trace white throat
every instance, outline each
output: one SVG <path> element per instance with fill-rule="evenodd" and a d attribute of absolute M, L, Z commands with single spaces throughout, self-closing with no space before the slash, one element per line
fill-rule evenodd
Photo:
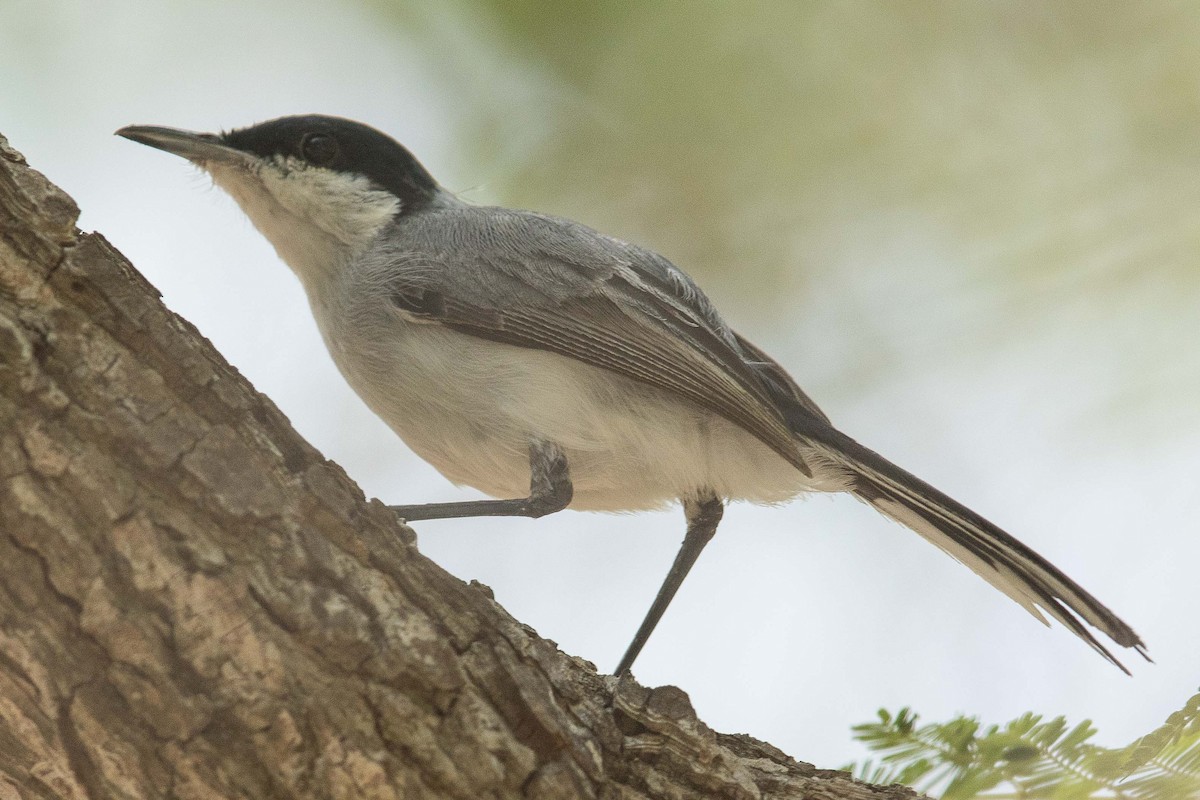
<path fill-rule="evenodd" d="M 213 162 L 203 165 L 217 185 L 233 197 L 258 230 L 271 242 L 278 254 L 300 278 L 312 300 L 323 295 L 347 263 L 365 249 L 400 209 L 400 202 L 394 195 L 376 188 L 367 178 L 309 166 L 293 158 L 277 157 L 240 164 Z"/>

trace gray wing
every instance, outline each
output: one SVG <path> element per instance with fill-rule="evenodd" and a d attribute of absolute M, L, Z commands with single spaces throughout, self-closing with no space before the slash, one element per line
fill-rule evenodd
<path fill-rule="evenodd" d="M 404 310 L 480 338 L 554 352 L 661 389 L 711 411 L 750 432 L 807 475 L 812 475 L 796 443 L 797 424 L 824 424 L 824 417 L 776 364 L 747 343 L 729 329 L 692 281 L 663 257 L 566 220 L 503 209 L 467 207 L 439 210 L 399 221 L 393 249 L 372 255 L 392 303 Z"/>
<path fill-rule="evenodd" d="M 734 333 L 738 344 L 750 359 L 749 364 L 766 383 L 795 430 L 804 430 L 810 426 L 813 419 L 818 420 L 828 426 L 833 425 L 828 417 L 798 385 L 786 370 L 762 350 L 739 334 Z"/>

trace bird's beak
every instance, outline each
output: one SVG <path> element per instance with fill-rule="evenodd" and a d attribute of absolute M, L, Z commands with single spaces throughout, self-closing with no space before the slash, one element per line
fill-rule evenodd
<path fill-rule="evenodd" d="M 177 155 L 201 166 L 211 162 L 244 163 L 248 154 L 224 144 L 217 135 L 156 126 L 128 126 L 115 131 L 116 135 Z"/>

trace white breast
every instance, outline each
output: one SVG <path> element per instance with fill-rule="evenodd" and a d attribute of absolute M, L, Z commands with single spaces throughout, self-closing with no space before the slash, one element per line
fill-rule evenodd
<path fill-rule="evenodd" d="M 621 376 L 551 353 L 501 344 L 459 333 L 436 324 L 406 322 L 398 312 L 387 337 L 361 331 L 338 334 L 330 350 L 348 381 L 373 410 L 418 454 L 452 481 L 500 498 L 525 497 L 529 490 L 528 444 L 533 438 L 554 442 L 565 451 L 575 491 L 571 507 L 581 510 L 632 511 L 655 508 L 710 487 L 722 497 L 768 503 L 784 501 L 805 489 L 840 491 L 847 487 L 839 475 L 812 482 L 754 437 L 720 417 Z"/>

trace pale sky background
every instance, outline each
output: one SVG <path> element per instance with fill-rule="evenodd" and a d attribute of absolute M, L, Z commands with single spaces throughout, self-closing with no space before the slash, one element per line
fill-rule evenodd
<path fill-rule="evenodd" d="M 1156 666 L 1129 655 L 1128 679 L 1064 630 L 1045 630 L 1013 603 L 917 537 L 846 497 L 819 497 L 777 508 L 733 507 L 634 670 L 641 683 L 680 685 L 715 730 L 751 733 L 824 768 L 862 756 L 849 731 L 880 707 L 912 706 L 931 722 L 963 711 L 997 723 L 1029 711 L 1096 721 L 1102 744 L 1121 745 L 1156 726 L 1200 685 L 1200 268 L 1200 5 L 1188 3 L 566 3 L 549 12 L 536 2 L 238 1 L 0 0 L 0 133 L 80 203 L 82 229 L 101 231 L 316 445 L 373 496 L 395 504 L 468 498 L 415 457 L 352 395 L 325 353 L 298 283 L 227 198 L 183 162 L 110 135 L 133 122 L 215 131 L 291 113 L 332 113 L 366 121 L 403 141 L 446 186 L 469 199 L 563 214 L 661 251 L 699 279 L 730 322 L 778 358 L 844 430 L 973 507 L 1040 551 L 1129 621 L 1147 641 Z M 568 651 L 611 671 L 646 609 L 683 535 L 677 511 L 623 517 L 566 512 L 539 520 L 438 521 L 416 524 L 422 551 L 455 575 L 488 583 L 507 610 Z"/>

